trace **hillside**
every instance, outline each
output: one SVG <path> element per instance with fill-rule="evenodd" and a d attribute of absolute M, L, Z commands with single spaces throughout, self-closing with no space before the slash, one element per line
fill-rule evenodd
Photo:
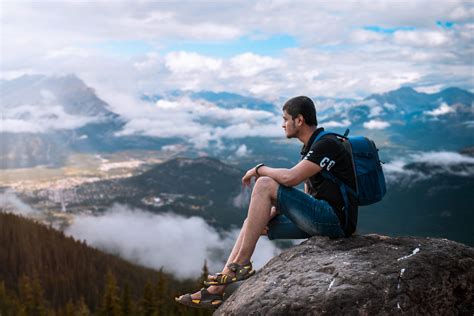
<path fill-rule="evenodd" d="M 51 228 L 12 214 L 0 212 L 0 315 L 18 315 L 24 313 L 28 315 L 49 315 L 54 313 L 68 315 L 68 310 L 80 309 L 97 315 L 106 309 L 118 311 L 107 315 L 124 313 L 130 315 L 154 311 L 160 314 L 177 314 L 202 315 L 197 311 L 184 309 L 174 303 L 173 298 L 176 294 L 197 287 L 196 280 L 179 282 L 161 271 L 152 270 L 129 263 L 115 256 L 106 254 L 90 247 L 85 242 L 77 241 Z"/>

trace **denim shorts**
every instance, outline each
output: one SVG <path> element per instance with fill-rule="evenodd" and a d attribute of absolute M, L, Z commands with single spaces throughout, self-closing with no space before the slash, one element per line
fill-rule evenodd
<path fill-rule="evenodd" d="M 344 233 L 341 227 L 339 219 L 331 206 L 326 201 L 317 199 L 295 188 L 280 185 L 278 190 L 276 210 L 280 213 L 271 220 L 268 225 L 268 235 L 269 239 L 305 239 L 315 235 L 328 236 L 332 238 L 344 237 Z"/>

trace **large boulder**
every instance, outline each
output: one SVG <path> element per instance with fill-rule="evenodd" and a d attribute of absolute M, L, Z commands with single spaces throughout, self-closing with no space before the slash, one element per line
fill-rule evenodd
<path fill-rule="evenodd" d="M 474 249 L 459 243 L 444 239 L 403 237 L 395 238 L 375 235 L 354 236 L 347 239 L 331 239 L 324 237 L 314 237 L 282 253 L 270 261 L 254 276 L 244 282 L 225 302 L 214 315 L 373 315 L 379 314 L 438 315 L 473 315 L 474 311 L 473 299 L 474 277 Z"/>

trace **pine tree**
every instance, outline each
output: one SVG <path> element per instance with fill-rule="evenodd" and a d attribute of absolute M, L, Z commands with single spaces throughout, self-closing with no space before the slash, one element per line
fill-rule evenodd
<path fill-rule="evenodd" d="M 121 316 L 120 300 L 118 292 L 119 291 L 116 280 L 111 271 L 108 271 L 106 278 L 106 282 L 105 291 L 102 302 L 102 305 L 100 309 L 100 315 L 109 316 Z"/>
<path fill-rule="evenodd" d="M 140 306 L 140 315 L 147 316 L 157 316 L 158 312 L 156 306 L 155 297 L 152 285 L 151 285 L 149 281 L 145 286 L 142 300 Z"/>
<path fill-rule="evenodd" d="M 18 303 L 16 299 L 12 297 L 8 294 L 5 286 L 4 281 L 0 281 L 0 315 L 5 316 L 14 316 L 18 314 L 17 312 L 18 308 Z"/>
<path fill-rule="evenodd" d="M 126 284 L 125 282 L 124 287 L 122 293 L 121 306 L 122 314 L 125 316 L 131 316 L 135 314 L 131 297 L 130 288 L 127 282 Z"/>
<path fill-rule="evenodd" d="M 76 303 L 74 316 L 90 316 L 91 313 L 90 313 L 89 309 L 85 303 L 84 298 L 85 297 L 81 297 L 79 301 Z M 123 314 L 126 315 L 128 314 Z"/>
<path fill-rule="evenodd" d="M 20 300 L 25 309 L 26 313 L 33 316 L 46 316 L 46 309 L 44 305 L 43 292 L 40 284 L 38 278 L 36 278 L 32 281 L 29 277 L 25 276 L 20 278 L 20 282 L 19 286 L 20 290 Z"/>
<path fill-rule="evenodd" d="M 158 279 L 156 291 L 156 302 L 159 315 L 169 315 L 170 313 L 168 291 L 168 281 L 163 271 L 163 267 L 159 271 L 158 275 Z"/>
<path fill-rule="evenodd" d="M 202 272 L 197 282 L 199 282 L 198 283 L 197 287 L 200 288 L 203 286 L 203 282 L 208 279 L 209 272 L 207 264 L 207 260 L 204 260 L 203 269 L 202 267 Z"/>

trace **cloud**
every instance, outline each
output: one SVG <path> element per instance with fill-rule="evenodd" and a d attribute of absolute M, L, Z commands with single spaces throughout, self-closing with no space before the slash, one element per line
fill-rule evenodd
<path fill-rule="evenodd" d="M 162 99 L 153 104 L 142 101 L 136 101 L 130 98 L 123 98 L 119 95 L 113 94 L 102 94 L 106 101 L 112 105 L 116 112 L 123 116 L 128 121 L 123 129 L 116 136 L 137 134 L 163 138 L 171 138 L 176 137 L 185 139 L 198 149 L 206 148 L 212 140 L 219 146 L 223 138 L 234 139 L 256 136 L 267 137 L 278 137 L 284 135 L 278 123 L 279 118 L 273 113 L 265 111 L 240 108 L 226 109 L 221 108 L 212 103 L 201 100 L 193 100 L 185 96 L 171 99 Z M 243 147 L 239 153 L 245 153 Z"/>
<path fill-rule="evenodd" d="M 342 122 L 334 121 L 321 122 L 320 125 L 326 127 L 324 128 L 342 127 L 347 127 L 351 125 L 351 123 L 349 120 L 345 119 L 346 120 L 340 121 Z"/>
<path fill-rule="evenodd" d="M 427 180 L 438 174 L 447 174 L 464 177 L 474 177 L 474 157 L 464 155 L 454 152 L 441 151 L 439 152 L 422 152 L 410 154 L 406 157 L 394 160 L 382 165 L 387 182 L 392 183 L 402 183 L 407 185 L 418 181 Z M 428 166 L 425 168 L 420 168 L 420 165 Z"/>
<path fill-rule="evenodd" d="M 418 47 L 440 47 L 451 44 L 450 38 L 446 33 L 439 31 L 426 31 L 422 32 L 418 31 L 397 31 L 394 36 L 394 43 L 401 45 L 408 45 Z"/>
<path fill-rule="evenodd" d="M 197 217 L 186 218 L 171 214 L 154 214 L 137 209 L 131 209 L 122 205 L 115 205 L 106 212 L 98 216 L 86 215 L 77 216 L 71 226 L 67 229 L 66 233 L 80 240 L 86 240 L 88 244 L 108 252 L 117 254 L 126 259 L 153 268 L 158 269 L 162 267 L 167 271 L 181 278 L 195 278 L 200 274 L 204 260 L 207 260 L 210 271 L 215 272 L 221 271 L 236 239 L 238 234 L 238 229 L 221 235 L 201 218 Z M 254 267 L 259 268 L 281 251 L 271 242 L 263 236 L 258 244 L 253 257 Z"/>
<path fill-rule="evenodd" d="M 245 144 L 243 144 L 239 146 L 235 153 L 236 156 L 240 158 L 242 157 L 246 157 L 251 154 L 251 150 L 249 150 Z"/>
<path fill-rule="evenodd" d="M 165 56 L 165 65 L 171 72 L 176 73 L 204 72 L 215 71 L 219 70 L 222 65 L 222 60 L 206 57 L 195 53 L 181 52 L 174 52 L 170 53 Z"/>
<path fill-rule="evenodd" d="M 233 57 L 230 61 L 231 67 L 243 77 L 249 77 L 254 76 L 268 69 L 277 68 L 281 65 L 281 61 L 274 58 L 264 56 L 260 56 L 252 53 L 246 53 Z"/>
<path fill-rule="evenodd" d="M 32 208 L 27 204 L 25 203 L 15 195 L 14 191 L 8 190 L 0 194 L 0 209 L 5 212 L 16 214 L 29 217 L 37 218 L 40 214 L 40 212 Z"/>
<path fill-rule="evenodd" d="M 361 97 L 398 88 L 405 84 L 445 87 L 454 84 L 473 90 L 470 70 L 473 49 L 472 34 L 473 25 L 469 18 L 473 13 L 472 3 L 465 1 L 444 1 L 434 6 L 427 0 L 412 1 L 401 6 L 397 0 L 375 4 L 371 1 L 314 3 L 314 1 L 269 1 L 228 3 L 198 2 L 184 6 L 171 2 L 144 1 L 137 3 L 129 1 L 92 3 L 60 2 L 37 4 L 25 2 L 7 2 L 2 6 L 3 46 L 1 65 L 1 77 L 8 77 L 26 72 L 33 73 L 76 73 L 94 87 L 101 85 L 113 87 L 116 92 L 128 93 L 133 96 L 179 89 L 225 91 L 268 98 L 287 97 L 310 94 L 326 96 Z M 241 39 L 263 40 L 284 35 L 295 43 L 290 49 L 279 45 L 269 46 L 266 55 L 258 54 Z M 226 45 L 235 49 L 226 55 L 221 55 L 211 48 Z M 451 28 L 441 27 L 436 21 L 450 22 Z M 375 29 L 395 30 L 387 33 L 370 31 Z M 141 49 L 129 49 L 134 45 Z"/>
<path fill-rule="evenodd" d="M 439 107 L 433 110 L 429 111 L 425 111 L 424 113 L 430 116 L 434 116 L 435 117 L 444 115 L 455 112 L 455 108 L 451 107 L 444 102 L 439 106 Z"/>
<path fill-rule="evenodd" d="M 66 113 L 63 107 L 52 92 L 47 90 L 42 90 L 40 94 L 40 99 L 34 104 L 21 104 L 13 106 L 9 104 L 2 104 L 2 114 L 3 118 L 0 127 L 0 132 L 19 133 L 44 133 L 52 130 L 73 129 L 80 127 L 93 122 L 99 122 L 101 118 L 88 116 L 74 115 Z M 17 100 L 14 102 L 21 102 L 21 100 Z M 4 100 L 5 103 L 9 102 Z"/>
<path fill-rule="evenodd" d="M 364 123 L 363 126 L 364 128 L 369 129 L 384 129 L 390 126 L 390 123 L 385 121 L 377 120 L 371 120 L 369 121 Z"/>

